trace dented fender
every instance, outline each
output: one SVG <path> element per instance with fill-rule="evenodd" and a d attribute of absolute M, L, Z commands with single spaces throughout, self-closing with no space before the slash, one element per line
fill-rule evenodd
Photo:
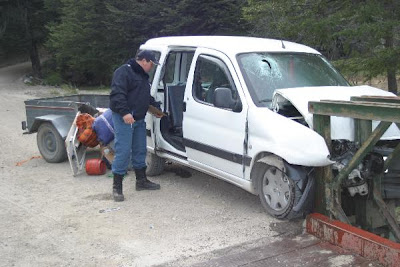
<path fill-rule="evenodd" d="M 261 153 L 268 153 L 273 154 L 281 158 L 290 164 L 313 167 L 329 165 L 333 163 L 329 158 L 329 151 L 324 139 L 318 133 L 307 127 L 289 119 L 266 108 L 258 108 L 256 109 L 250 109 L 248 118 L 249 128 L 249 135 L 248 140 L 249 148 L 248 152 L 250 157 L 255 158 Z"/>

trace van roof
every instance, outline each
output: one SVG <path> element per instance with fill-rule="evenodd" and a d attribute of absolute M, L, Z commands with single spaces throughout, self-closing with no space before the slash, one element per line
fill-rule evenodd
<path fill-rule="evenodd" d="M 263 38 L 236 36 L 178 36 L 174 37 L 163 37 L 150 39 L 143 45 L 156 46 L 169 46 L 200 47 L 214 49 L 230 54 L 235 54 L 247 52 L 252 52 L 256 51 L 259 52 L 263 51 L 268 52 L 296 52 L 320 54 L 318 51 L 307 46 L 283 40 L 279 40 Z"/>

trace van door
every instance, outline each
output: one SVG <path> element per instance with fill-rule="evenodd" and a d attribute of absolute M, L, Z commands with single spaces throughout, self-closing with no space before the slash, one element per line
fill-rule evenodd
<path fill-rule="evenodd" d="M 184 145 L 186 150 L 189 163 L 204 170 L 208 170 L 213 173 L 228 174 L 236 177 L 243 178 L 244 166 L 250 163 L 244 152 L 245 150 L 245 136 L 247 111 L 247 107 L 240 83 L 233 65 L 229 58 L 224 54 L 218 51 L 200 48 L 196 52 L 193 60 L 188 82 L 185 93 L 185 109 L 183 121 L 183 129 Z M 235 111 L 231 108 L 225 108 L 214 105 L 215 88 L 228 88 L 231 92 L 231 97 L 236 101 L 240 102 L 241 108 Z"/>
<path fill-rule="evenodd" d="M 151 115 L 152 114 L 147 113 L 145 118 L 146 126 L 146 136 L 147 148 L 152 150 L 156 148 L 155 128 L 155 124 L 158 119 Z M 156 101 L 160 101 L 160 97 L 158 93 L 158 84 L 159 78 L 161 71 L 161 66 L 155 66 L 149 73 L 149 82 L 151 85 L 151 90 L 150 94 L 153 96 Z M 156 47 L 148 47 L 145 49 L 150 50 L 154 53 L 156 58 L 159 62 L 163 62 L 164 58 L 161 56 L 164 49 Z M 144 49 L 140 48 L 139 51 Z"/>
<path fill-rule="evenodd" d="M 159 127 L 160 131 L 157 135 L 157 142 L 158 148 L 175 156 L 179 156 L 181 159 L 186 160 L 186 154 L 183 142 L 183 133 L 182 128 L 184 101 L 184 95 L 190 68 L 194 53 L 194 48 L 174 47 L 170 47 L 164 63 L 160 79 L 160 88 L 163 93 L 162 105 L 163 111 L 166 115 L 160 121 Z"/>

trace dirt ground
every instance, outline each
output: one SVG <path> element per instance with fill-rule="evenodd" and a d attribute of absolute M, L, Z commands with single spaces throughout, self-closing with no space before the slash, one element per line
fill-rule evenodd
<path fill-rule="evenodd" d="M 131 172 L 124 181 L 124 193 L 127 201 L 119 203 L 112 202 L 111 193 L 112 180 L 109 173 L 99 176 L 89 176 L 84 173 L 73 178 L 68 162 L 57 164 L 50 164 L 41 159 L 36 143 L 36 134 L 24 135 L 21 126 L 21 121 L 25 120 L 24 100 L 47 96 L 61 89 L 46 87 L 25 85 L 22 81 L 23 76 L 31 70 L 28 62 L 0 69 L 0 132 L 0 266 L 146 266 L 167 264 L 173 262 L 174 266 L 182 266 L 200 261 L 203 255 L 217 249 L 229 248 L 243 243 L 252 244 L 267 240 L 273 240 L 284 234 L 295 234 L 302 231 L 302 221 L 292 222 L 282 222 L 274 219 L 265 213 L 257 197 L 246 192 L 230 184 L 201 173 L 170 164 L 163 175 L 153 178 L 154 181 L 161 184 L 161 191 L 151 192 L 134 190 L 134 176 Z M 187 171 L 192 175 L 186 178 Z"/>

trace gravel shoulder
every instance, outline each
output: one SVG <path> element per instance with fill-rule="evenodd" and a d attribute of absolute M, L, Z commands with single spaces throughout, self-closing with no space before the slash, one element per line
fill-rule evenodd
<path fill-rule="evenodd" d="M 24 85 L 22 78 L 30 69 L 30 63 L 23 63 L 0 69 L 0 115 L 1 119 L 0 130 L 0 229 L 0 266 L 143 266 L 162 265 L 174 262 L 173 266 L 187 266 L 201 259 L 201 255 L 244 243 L 249 244 L 276 240 L 280 235 L 295 234 L 302 231 L 302 221 L 292 222 L 281 222 L 271 217 L 264 212 L 257 196 L 252 195 L 230 184 L 193 170 L 184 168 L 174 164 L 168 165 L 164 174 L 153 178 L 154 182 L 162 184 L 159 192 L 134 191 L 134 174 L 130 173 L 124 181 L 124 193 L 127 201 L 119 203 L 113 202 L 111 195 L 112 180 L 109 173 L 99 176 L 89 176 L 84 173 L 73 178 L 68 162 L 57 164 L 50 164 L 41 159 L 36 143 L 36 134 L 24 135 L 21 129 L 21 121 L 25 120 L 24 100 L 47 96 L 61 89 L 49 87 Z M 191 176 L 183 179 L 182 172 L 190 172 Z"/>

